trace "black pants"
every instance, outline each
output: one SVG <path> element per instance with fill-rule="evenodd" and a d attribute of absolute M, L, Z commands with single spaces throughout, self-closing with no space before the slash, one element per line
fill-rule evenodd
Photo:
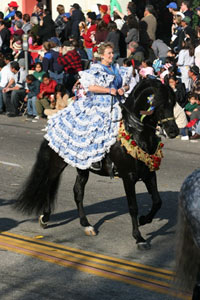
<path fill-rule="evenodd" d="M 16 90 L 5 93 L 3 93 L 3 101 L 5 106 L 6 112 L 15 114 L 16 115 L 20 114 L 19 113 L 20 101 L 23 102 L 26 94 L 25 91 L 25 89 L 18 89 L 20 90 Z"/>

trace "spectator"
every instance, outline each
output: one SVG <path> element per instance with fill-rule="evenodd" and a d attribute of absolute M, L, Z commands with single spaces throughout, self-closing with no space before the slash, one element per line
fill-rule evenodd
<path fill-rule="evenodd" d="M 120 33 L 115 22 L 114 21 L 110 21 L 110 23 L 108 25 L 108 32 L 109 32 L 106 39 L 107 42 L 111 42 L 114 46 L 114 55 L 113 60 L 116 61 L 120 56 Z"/>
<path fill-rule="evenodd" d="M 18 6 L 17 2 L 13 1 L 12 1 L 8 4 L 8 8 L 5 10 L 9 12 L 8 15 L 5 16 L 4 19 L 6 21 L 13 17 L 14 17 L 16 11 L 18 7 Z"/>
<path fill-rule="evenodd" d="M 52 95 L 55 93 L 55 88 L 57 84 L 57 82 L 49 77 L 49 76 L 47 73 L 43 75 L 41 84 L 40 85 L 40 91 L 38 95 L 37 94 L 37 99 L 35 104 L 36 106 L 37 115 L 35 118 L 37 121 L 40 117 L 41 119 L 44 115 L 44 109 L 50 109 L 50 105 L 51 101 L 53 101 Z"/>
<path fill-rule="evenodd" d="M 176 2 L 171 2 L 165 7 L 168 8 L 169 12 L 174 16 L 175 16 L 178 10 L 178 7 Z"/>
<path fill-rule="evenodd" d="M 200 68 L 200 27 L 198 27 L 196 31 L 197 33 L 198 43 L 196 47 L 195 48 L 194 54 L 195 60 L 195 65 L 199 67 L 197 68 Z"/>
<path fill-rule="evenodd" d="M 178 57 L 177 66 L 179 67 L 181 74 L 181 79 L 182 81 L 185 85 L 187 91 L 190 91 L 191 89 L 191 82 L 190 78 L 188 74 L 189 67 L 194 65 L 194 48 L 192 44 L 190 39 L 188 39 L 183 42 L 183 48 L 179 53 Z"/>
<path fill-rule="evenodd" d="M 186 92 L 185 85 L 180 81 L 179 81 L 175 75 L 169 75 L 167 79 L 167 83 L 173 90 L 176 96 L 177 103 L 183 108 L 184 107 L 185 107 L 187 99 L 186 96 Z M 165 78 L 165 83 L 166 81 L 166 76 Z"/>
<path fill-rule="evenodd" d="M 43 3 L 39 2 L 38 2 L 36 6 L 34 8 L 32 15 L 32 17 L 36 17 L 38 21 L 38 24 L 43 18 L 43 11 L 44 7 Z"/>
<path fill-rule="evenodd" d="M 24 33 L 23 29 L 22 31 L 23 23 L 20 21 L 16 21 L 15 24 L 15 32 L 14 30 L 15 35 L 19 35 L 21 38 Z"/>
<path fill-rule="evenodd" d="M 46 49 L 46 53 L 44 55 L 43 60 L 42 58 L 43 69 L 46 73 L 49 72 L 50 78 L 54 79 L 56 82 L 62 84 L 63 82 L 63 66 L 60 65 L 57 60 L 59 55 L 59 42 L 58 38 L 54 37 L 43 43 L 43 47 Z"/>
<path fill-rule="evenodd" d="M 42 15 L 39 17 L 43 19 L 41 19 L 38 31 L 38 35 L 40 38 L 42 42 L 44 42 L 51 38 L 51 37 L 55 37 L 55 25 L 53 19 L 52 21 L 51 12 L 47 9 L 45 9 L 43 15 Z"/>
<path fill-rule="evenodd" d="M 4 109 L 3 98 L 2 89 L 0 86 L 0 114 L 4 113 Z M 3 61 L 1 58 L 0 63 L 0 79 L 1 81 L 1 76 L 2 76 L 1 72 L 3 68 L 5 65 L 4 59 Z"/>
<path fill-rule="evenodd" d="M 38 34 L 39 26 L 39 22 L 37 17 L 36 16 L 32 16 L 30 19 L 31 29 L 29 34 L 31 35 L 29 36 L 33 36 L 36 40 L 36 38 Z"/>
<path fill-rule="evenodd" d="M 5 25 L 5 21 L 0 21 L 0 34 L 1 42 L 0 49 L 3 54 L 5 54 L 9 52 L 11 52 L 10 45 L 10 39 L 11 35 L 9 30 L 8 29 Z"/>
<path fill-rule="evenodd" d="M 188 117 L 189 120 L 191 116 L 193 111 L 198 107 L 197 101 L 198 99 L 198 94 L 193 93 L 189 93 L 188 98 L 188 102 L 185 106 L 185 110 L 186 114 Z"/>
<path fill-rule="evenodd" d="M 65 13 L 65 9 L 63 5 L 59 4 L 57 7 L 58 16 L 57 17 L 55 21 L 55 26 L 56 36 L 59 37 L 60 37 L 60 35 L 64 29 L 66 24 L 65 25 L 65 21 L 63 17 L 63 16 Z"/>
<path fill-rule="evenodd" d="M 97 27 L 96 22 L 96 14 L 93 12 L 88 12 L 87 15 L 87 19 L 90 24 L 91 24 L 89 28 L 87 29 L 86 34 L 84 30 L 80 33 L 84 40 L 84 42 L 87 54 L 89 60 L 92 60 L 92 50 L 95 44 L 95 35 Z"/>
<path fill-rule="evenodd" d="M 82 66 L 81 59 L 80 55 L 78 54 L 75 48 L 70 42 L 71 41 L 65 41 L 63 44 L 62 48 L 60 50 L 58 59 L 57 59 L 59 64 L 64 67 L 65 79 L 64 79 L 66 83 L 67 89 L 71 92 L 73 86 L 77 79 L 78 72 L 82 70 Z"/>
<path fill-rule="evenodd" d="M 184 17 L 189 17 L 190 19 L 190 25 L 192 25 L 193 10 L 192 12 L 190 9 L 190 1 L 185 0 L 185 1 L 182 2 L 180 8 L 180 12 L 181 12 L 186 16 Z"/>
<path fill-rule="evenodd" d="M 101 44 L 100 43 L 105 41 L 107 37 L 108 34 L 107 25 L 104 21 L 105 20 L 100 20 L 97 24 L 95 35 L 96 46 L 97 45 Z"/>
<path fill-rule="evenodd" d="M 127 22 L 129 30 L 128 29 L 127 38 L 126 36 L 125 40 L 127 44 L 127 45 L 132 41 L 137 42 L 138 44 L 139 40 L 139 27 L 137 19 L 132 15 L 129 15 L 127 18 L 126 22 Z"/>
<path fill-rule="evenodd" d="M 140 68 L 139 75 L 143 78 L 147 78 L 150 74 L 150 76 L 154 76 L 155 75 L 154 73 L 154 69 L 153 69 L 151 61 L 147 59 L 148 60 L 143 60 L 141 66 L 141 70 Z"/>
<path fill-rule="evenodd" d="M 26 34 L 29 33 L 32 27 L 31 23 L 30 22 L 30 15 L 28 14 L 24 14 L 23 17 L 23 24 L 22 29 Z"/>
<path fill-rule="evenodd" d="M 190 38 L 193 45 L 194 43 L 195 37 L 195 33 L 191 26 L 189 25 L 191 20 L 189 17 L 184 17 L 186 18 L 182 19 L 181 26 L 182 26 L 182 30 L 179 36 L 178 47 L 178 52 L 182 49 L 183 43 L 186 38 Z"/>
<path fill-rule="evenodd" d="M 197 26 L 200 27 L 200 7 L 199 5 L 196 9 L 197 14 L 198 18 L 198 21 Z"/>
<path fill-rule="evenodd" d="M 62 43 L 67 40 L 69 40 L 70 35 L 71 37 L 72 31 L 72 26 L 71 17 L 70 13 L 64 13 L 62 16 L 64 24 L 64 28 L 62 32 L 60 34 L 60 38 Z"/>
<path fill-rule="evenodd" d="M 188 73 L 189 77 L 190 78 L 192 82 L 191 85 L 192 85 L 191 92 L 196 92 L 197 89 L 200 88 L 200 80 L 199 75 L 200 77 L 199 68 L 196 66 L 191 66 L 189 69 Z"/>
<path fill-rule="evenodd" d="M 108 25 L 111 20 L 111 18 L 109 14 L 108 13 L 108 6 L 106 5 L 100 5 L 100 11 L 102 20 Z"/>
<path fill-rule="evenodd" d="M 178 52 L 178 48 L 179 38 L 182 31 L 182 20 L 184 19 L 184 15 L 181 13 L 177 13 L 177 14 L 173 16 L 173 23 L 171 29 L 171 33 L 172 33 L 170 45 L 173 50 Z"/>
<path fill-rule="evenodd" d="M 130 59 L 134 60 L 134 64 L 136 68 L 139 67 L 144 59 L 144 49 L 135 42 L 130 42 L 128 46 L 128 50 L 129 48 L 131 55 L 130 53 L 129 59 Z"/>
<path fill-rule="evenodd" d="M 8 117 L 15 117 L 19 115 L 19 111 L 20 101 L 23 101 L 25 96 L 25 91 L 26 73 L 23 67 L 22 66 L 21 68 L 19 63 L 15 61 L 14 61 L 10 63 L 10 67 L 11 71 L 14 75 L 12 79 L 10 80 L 8 84 L 3 90 L 3 97 L 4 103 Z"/>
<path fill-rule="evenodd" d="M 37 97 L 40 91 L 40 81 L 38 80 L 31 74 L 26 76 L 27 89 L 26 90 L 26 96 L 24 99 L 25 102 L 27 102 L 27 120 L 29 120 L 34 118 L 37 116 L 36 105 L 35 105 Z"/>
<path fill-rule="evenodd" d="M 163 41 L 159 39 L 158 39 L 154 41 L 153 40 L 152 47 L 152 48 L 156 57 L 157 58 L 161 59 L 163 64 L 165 63 L 165 59 L 166 59 L 169 48 L 164 42 L 165 41 Z"/>
<path fill-rule="evenodd" d="M 83 60 L 86 60 L 88 61 L 85 61 L 86 66 L 87 68 L 87 64 L 89 67 L 90 62 L 88 60 L 87 52 L 86 53 L 84 46 L 83 47 L 83 42 L 82 40 L 76 41 L 78 40 L 74 39 L 71 42 L 72 46 L 76 49 L 77 52 L 80 56 L 83 64 Z"/>
<path fill-rule="evenodd" d="M 66 90 L 65 86 L 61 84 L 58 84 L 55 88 L 54 100 L 51 104 L 51 109 L 45 109 L 44 114 L 48 116 L 51 116 L 58 112 L 58 111 L 63 109 L 68 106 L 71 102 L 68 100 L 70 100 Z"/>
<path fill-rule="evenodd" d="M 85 18 L 80 6 L 78 5 L 80 4 L 75 3 L 71 6 L 72 8 L 71 20 L 72 24 L 72 34 L 74 37 L 78 39 L 80 35 L 79 28 L 79 24 L 81 21 L 85 21 Z"/>
<path fill-rule="evenodd" d="M 41 82 L 42 82 L 42 78 L 45 73 L 43 70 L 43 67 L 41 62 L 37 62 L 39 63 L 36 63 L 35 67 L 35 71 L 33 72 L 33 76 L 38 80 Z"/>
<path fill-rule="evenodd" d="M 141 21 L 143 21 L 147 23 L 147 32 L 149 36 L 149 37 L 153 42 L 156 38 L 157 21 L 156 19 L 154 15 L 153 16 L 154 11 L 154 7 L 152 5 L 148 5 L 145 7 L 144 16 Z"/>
<path fill-rule="evenodd" d="M 120 31 L 125 22 L 114 10 L 113 18 L 115 23 L 116 23 L 118 31 L 119 29 Z"/>

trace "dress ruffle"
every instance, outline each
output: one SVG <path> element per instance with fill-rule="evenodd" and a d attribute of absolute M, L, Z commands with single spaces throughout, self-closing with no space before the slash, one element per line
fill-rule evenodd
<path fill-rule="evenodd" d="M 117 140 L 119 125 L 119 120 L 121 120 L 121 110 L 116 98 L 108 94 L 95 94 L 88 92 L 86 98 L 81 98 L 51 117 L 52 118 L 48 121 L 47 132 L 45 137 L 48 141 L 51 148 L 69 164 L 80 169 L 87 169 L 95 162 L 101 161 L 105 155 L 109 152 L 111 147 Z M 105 87 L 113 87 L 112 83 L 114 79 L 114 76 L 106 73 L 100 64 L 94 64 L 90 70 L 79 72 L 82 86 L 87 90 L 90 85 L 97 85 Z M 111 103 L 113 100 L 113 106 L 111 111 Z"/>

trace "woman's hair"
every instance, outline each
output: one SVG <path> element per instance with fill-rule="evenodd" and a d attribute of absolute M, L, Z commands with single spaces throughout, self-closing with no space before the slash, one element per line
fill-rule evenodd
<path fill-rule="evenodd" d="M 136 12 L 136 4 L 133 2 L 128 2 L 127 9 L 132 13 L 130 14 L 135 14 Z"/>
<path fill-rule="evenodd" d="M 52 48 L 50 42 L 47 41 L 43 43 L 43 48 L 47 51 L 48 51 Z"/>
<path fill-rule="evenodd" d="M 145 63 L 147 63 L 145 64 L 149 67 L 152 67 L 152 62 L 148 59 L 142 61 Z"/>
<path fill-rule="evenodd" d="M 61 93 L 62 98 L 66 93 L 66 89 L 64 85 L 62 84 L 57 84 L 55 88 L 55 95 L 54 93 L 55 97 L 56 100 L 56 95 L 58 92 L 62 92 Z"/>
<path fill-rule="evenodd" d="M 23 16 L 23 20 L 28 23 L 29 21 L 30 23 L 30 15 L 28 14 L 24 14 Z"/>
<path fill-rule="evenodd" d="M 174 19 L 176 19 L 176 23 L 179 27 L 180 26 L 182 21 L 182 17 L 180 15 L 176 15 L 175 14 Z"/>
<path fill-rule="evenodd" d="M 97 25 L 96 31 L 100 31 L 100 32 L 108 30 L 107 29 L 107 25 L 104 20 L 102 20 L 98 22 Z"/>
<path fill-rule="evenodd" d="M 183 49 L 185 49 L 189 50 L 189 55 L 192 56 L 194 55 L 194 47 L 191 42 L 191 39 L 188 38 L 184 40 L 183 43 Z"/>
<path fill-rule="evenodd" d="M 101 43 L 98 48 L 98 54 L 100 55 L 104 54 L 106 48 L 110 48 L 114 49 L 114 45 L 110 42 L 103 42 L 105 43 Z"/>
<path fill-rule="evenodd" d="M 59 14 L 64 14 L 65 13 L 65 9 L 63 5 L 59 4 L 57 7 L 57 10 Z"/>
<path fill-rule="evenodd" d="M 117 26 L 115 22 L 114 21 L 110 21 L 108 25 L 108 30 L 109 32 L 113 31 L 117 31 Z"/>
<path fill-rule="evenodd" d="M 40 65 L 41 69 L 42 72 L 43 70 L 43 66 L 41 62 L 37 62 L 35 65 L 35 69 L 37 65 Z"/>
<path fill-rule="evenodd" d="M 136 28 L 134 29 L 139 29 L 139 25 L 137 20 L 135 16 L 133 15 L 129 15 L 127 18 L 127 22 L 129 29 Z"/>

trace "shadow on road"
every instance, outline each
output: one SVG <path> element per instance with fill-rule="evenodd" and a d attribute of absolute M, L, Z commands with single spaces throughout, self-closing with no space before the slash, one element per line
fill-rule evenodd
<path fill-rule="evenodd" d="M 148 234 L 148 242 L 150 242 L 157 236 L 169 235 L 174 233 L 174 228 L 171 232 L 169 228 L 173 228 L 176 223 L 177 217 L 177 206 L 178 192 L 166 191 L 168 192 L 160 192 L 161 199 L 163 200 L 163 204 L 159 212 L 157 213 L 156 218 L 160 221 L 167 220 L 167 223 L 157 230 Z M 95 214 L 106 214 L 104 217 L 100 218 L 98 222 L 93 225 L 97 233 L 102 225 L 107 221 L 111 220 L 119 216 L 124 215 L 128 213 L 128 207 L 127 202 L 125 197 L 121 197 L 119 198 L 111 199 L 99 202 L 91 205 L 85 206 L 85 211 L 87 216 Z M 47 228 L 51 228 L 60 226 L 65 225 L 78 218 L 77 210 L 72 210 L 64 212 L 58 213 L 52 215 L 51 220 L 54 224 L 50 224 Z M 151 207 L 151 198 L 148 193 L 138 193 L 137 196 L 139 211 L 139 215 L 147 214 Z M 142 230 L 142 227 L 139 228 Z"/>

